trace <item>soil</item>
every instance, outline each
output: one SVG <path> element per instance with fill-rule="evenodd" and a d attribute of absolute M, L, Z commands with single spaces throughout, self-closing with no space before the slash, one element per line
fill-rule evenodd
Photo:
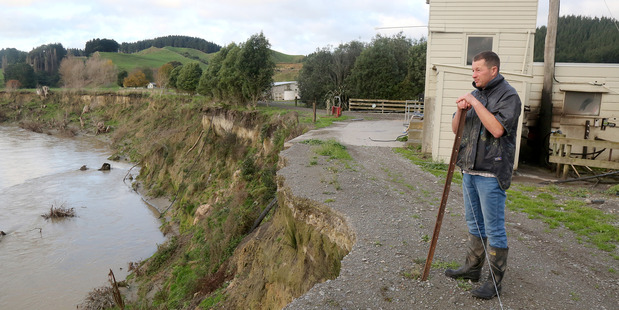
<path fill-rule="evenodd" d="M 428 252 L 444 182 L 394 152 L 392 145 L 382 146 L 370 143 L 348 143 L 336 126 L 327 129 L 308 132 L 309 136 L 320 136 L 320 139 L 337 138 L 354 159 L 346 163 L 331 161 L 315 153 L 312 145 L 295 143 L 309 137 L 302 136 L 294 140 L 281 154 L 287 165 L 278 172 L 297 196 L 323 203 L 344 216 L 355 233 L 356 241 L 350 253 L 343 258 L 340 274 L 337 278 L 316 285 L 305 294 L 292 301 L 285 309 L 584 309 L 619 309 L 619 271 L 618 248 L 609 253 L 579 241 L 577 236 L 565 227 L 550 229 L 547 224 L 538 219 L 530 219 L 527 214 L 506 210 L 506 226 L 510 251 L 501 296 L 487 301 L 472 297 L 470 291 L 481 284 L 454 280 L 443 275 L 444 267 L 432 268 L 427 282 L 418 279 Z M 461 185 L 454 184 L 451 189 L 433 261 L 435 263 L 464 263 L 467 230 L 465 225 Z M 520 165 L 512 184 L 528 184 L 539 186 L 542 181 L 554 180 L 554 174 L 549 171 Z M 402 119 L 402 115 L 359 114 L 355 116 L 364 128 L 382 132 L 385 128 L 375 128 L 377 121 L 385 119 Z M 567 199 L 602 199 L 604 203 L 593 205 L 605 212 L 617 214 L 619 210 L 619 199 L 607 195 L 587 198 L 563 197 Z M 590 192 L 603 191 L 607 185 L 588 183 L 564 183 L 556 185 L 562 188 L 589 188 Z M 482 272 L 484 280 L 489 270 L 486 263 Z M 402 132 L 402 127 L 392 134 L 394 140 Z M 339 123 L 339 128 L 345 128 L 354 122 Z"/>

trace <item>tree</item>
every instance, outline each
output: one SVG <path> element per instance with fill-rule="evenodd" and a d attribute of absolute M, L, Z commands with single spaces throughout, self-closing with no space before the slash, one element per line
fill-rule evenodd
<path fill-rule="evenodd" d="M 330 74 L 331 68 L 333 65 L 333 56 L 328 48 L 322 48 L 324 49 L 319 49 L 315 52 L 308 55 L 304 60 L 303 66 L 299 74 L 298 82 L 300 94 L 303 101 L 310 102 L 317 101 L 321 107 L 328 93 L 334 88 L 334 79 Z"/>
<path fill-rule="evenodd" d="M 6 83 L 6 89 L 9 91 L 15 90 L 21 88 L 22 85 L 21 84 L 18 80 L 8 80 Z"/>
<path fill-rule="evenodd" d="M 253 106 L 256 106 L 258 100 L 262 95 L 266 91 L 272 87 L 275 64 L 271 57 L 270 43 L 262 33 L 253 35 L 242 45 L 238 60 L 238 68 L 242 81 L 242 90 L 244 97 L 250 101 Z"/>
<path fill-rule="evenodd" d="M 113 84 L 116 77 L 116 67 L 110 59 L 104 59 L 99 56 L 99 54 L 96 54 L 89 58 L 88 58 L 85 64 L 85 70 L 86 82 L 88 86 L 98 87 Z"/>
<path fill-rule="evenodd" d="M 169 86 L 173 88 L 178 88 L 177 84 L 177 80 L 180 72 L 183 66 L 182 65 L 175 67 L 170 73 L 168 83 Z"/>
<path fill-rule="evenodd" d="M 116 76 L 116 69 L 112 61 L 108 59 L 104 59 L 97 55 L 92 56 L 85 61 L 83 58 L 70 55 L 61 62 L 59 72 L 63 85 L 68 88 L 80 88 L 88 86 L 93 87 L 103 86 L 114 83 Z"/>
<path fill-rule="evenodd" d="M 61 62 L 67 53 L 65 48 L 59 43 L 53 44 L 43 45 L 36 48 L 29 52 L 25 62 L 30 64 L 36 74 L 36 84 L 54 86 L 57 84 L 60 79 L 58 72 Z"/>
<path fill-rule="evenodd" d="M 117 85 L 121 87 L 123 87 L 123 83 L 125 78 L 128 77 L 128 72 L 125 70 L 121 70 L 117 75 Z"/>
<path fill-rule="evenodd" d="M 166 63 L 157 69 L 155 82 L 156 81 L 158 87 L 162 88 L 166 88 L 168 83 L 171 72 L 174 68 L 171 63 Z"/>
<path fill-rule="evenodd" d="M 34 70 L 31 66 L 26 63 L 17 63 L 12 65 L 7 66 L 4 70 L 4 76 L 5 82 L 12 80 L 18 80 L 22 87 L 27 88 L 36 88 L 36 78 Z"/>
<path fill-rule="evenodd" d="M 206 53 L 213 53 L 218 51 L 222 47 L 218 45 L 200 38 L 190 37 L 186 36 L 170 35 L 171 36 L 161 37 L 140 41 L 133 43 L 122 43 L 120 46 L 120 51 L 126 53 L 134 53 L 152 47 L 156 47 L 161 48 L 167 46 L 187 48 L 191 48 L 199 50 Z"/>
<path fill-rule="evenodd" d="M 348 88 L 347 84 L 349 81 L 347 78 L 350 74 L 357 58 L 365 48 L 365 44 L 358 41 L 352 41 L 345 44 L 340 44 L 337 48 L 332 51 L 327 47 L 320 49 L 304 58 L 304 64 L 299 74 L 299 88 L 302 100 L 309 102 L 316 100 L 319 107 L 322 107 L 327 100 L 332 100 L 334 96 L 339 96 L 344 102 L 348 97 Z"/>
<path fill-rule="evenodd" d="M 197 89 L 198 93 L 208 97 L 223 100 L 223 95 L 222 91 L 219 87 L 219 82 L 220 72 L 223 66 L 225 60 L 230 50 L 234 48 L 239 48 L 233 42 L 227 46 L 222 48 L 211 60 L 209 65 L 202 75 L 200 79 L 199 84 Z"/>
<path fill-rule="evenodd" d="M 178 89 L 192 93 L 194 93 L 198 85 L 200 78 L 202 74 L 202 70 L 197 62 L 194 62 L 183 65 L 179 73 L 176 84 Z"/>
<path fill-rule="evenodd" d="M 0 50 L 0 68 L 5 68 L 9 65 L 15 64 L 17 63 L 26 62 L 26 60 L 28 53 L 20 51 L 14 48 L 8 48 Z"/>
<path fill-rule="evenodd" d="M 244 102 L 242 87 L 243 79 L 237 65 L 237 63 L 241 49 L 238 45 L 232 43 L 229 47 L 228 51 L 217 76 L 217 87 L 221 94 L 220 99 L 233 103 Z"/>
<path fill-rule="evenodd" d="M 557 26 L 556 49 L 555 62 L 602 63 L 619 63 L 619 32 L 616 25 L 617 21 L 608 17 L 597 18 L 570 15 L 558 17 Z M 539 62 L 544 62 L 545 39 L 547 31 L 546 26 L 542 26 L 536 29 L 534 44 L 534 61 Z"/>
<path fill-rule="evenodd" d="M 426 56 L 427 46 L 427 41 L 423 38 L 413 44 L 413 45 L 409 50 L 407 75 L 402 85 L 401 89 L 406 90 L 402 95 L 406 98 L 414 98 L 410 96 L 417 96 L 423 93 L 425 89 Z"/>
<path fill-rule="evenodd" d="M 97 39 L 90 40 L 86 42 L 84 52 L 86 56 L 90 56 L 92 54 L 96 52 L 118 52 L 120 46 L 115 40 L 107 39 L 101 39 L 97 38 Z"/>
<path fill-rule="evenodd" d="M 61 43 L 44 45 L 43 45 L 36 48 L 29 52 L 27 57 L 26 62 L 30 64 L 36 72 L 43 71 L 50 73 L 57 73 L 61 61 L 66 55 L 66 49 L 65 50 Z"/>
<path fill-rule="evenodd" d="M 336 95 L 346 97 L 345 89 L 347 88 L 346 83 L 346 79 L 350 74 L 353 68 L 357 58 L 365 48 L 365 46 L 362 42 L 356 41 L 352 41 L 345 44 L 341 44 L 336 48 L 332 54 L 333 56 L 333 64 L 331 68 L 331 74 L 334 84 L 334 88 L 332 92 Z"/>
<path fill-rule="evenodd" d="M 63 86 L 67 88 L 83 88 L 86 84 L 86 76 L 84 68 L 84 59 L 70 55 L 60 63 L 59 73 Z"/>
<path fill-rule="evenodd" d="M 141 70 L 137 70 L 129 74 L 123 81 L 123 86 L 126 87 L 144 87 L 148 84 L 148 80 L 147 80 L 145 75 Z"/>
<path fill-rule="evenodd" d="M 356 97 L 361 98 L 402 99 L 407 99 L 410 93 L 402 83 L 406 78 L 408 71 L 407 67 L 409 51 L 412 45 L 412 41 L 401 33 L 392 37 L 385 37 L 378 35 L 375 37 L 369 47 L 362 52 L 357 59 L 348 81 L 350 89 L 350 94 Z"/>

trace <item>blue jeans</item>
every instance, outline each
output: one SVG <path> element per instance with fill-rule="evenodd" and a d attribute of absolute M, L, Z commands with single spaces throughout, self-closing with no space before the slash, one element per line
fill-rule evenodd
<path fill-rule="evenodd" d="M 506 195 L 505 191 L 501 189 L 496 178 L 492 177 L 487 177 L 463 173 L 463 191 L 465 210 L 465 216 L 468 228 L 470 233 L 478 237 L 487 238 L 490 246 L 497 248 L 508 248 L 505 226 L 505 207 Z"/>

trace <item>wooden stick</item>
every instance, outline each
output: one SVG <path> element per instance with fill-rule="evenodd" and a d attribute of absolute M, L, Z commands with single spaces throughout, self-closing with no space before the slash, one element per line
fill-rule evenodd
<path fill-rule="evenodd" d="M 460 117 L 451 155 L 450 163 L 448 169 L 441 201 L 435 225 L 430 247 L 424 268 L 424 270 L 421 281 L 426 281 L 428 277 L 436 246 L 441 226 L 447 200 L 456 163 L 465 122 L 466 111 L 461 111 Z"/>

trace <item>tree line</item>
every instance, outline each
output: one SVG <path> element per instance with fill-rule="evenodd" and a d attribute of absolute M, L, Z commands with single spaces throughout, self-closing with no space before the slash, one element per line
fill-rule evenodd
<path fill-rule="evenodd" d="M 559 17 L 557 27 L 557 36 L 555 56 L 555 62 L 582 63 L 619 63 L 619 29 L 617 20 L 605 17 L 597 18 L 570 15 Z M 535 35 L 534 52 L 534 61 L 539 62 L 544 62 L 544 56 L 545 38 L 547 31 L 547 26 L 542 26 L 537 28 Z"/>
<path fill-rule="evenodd" d="M 159 37 L 152 39 L 144 40 L 132 43 L 124 43 L 120 44 L 119 51 L 125 53 L 134 53 L 152 47 L 156 47 L 160 48 L 168 46 L 175 47 L 192 48 L 207 53 L 214 53 L 220 50 L 221 46 L 205 40 L 201 38 L 176 35 L 168 35 L 170 36 Z"/>
<path fill-rule="evenodd" d="M 197 49 L 209 53 L 218 51 L 221 47 L 203 39 L 186 36 L 168 36 L 131 43 L 118 43 L 112 39 L 103 39 L 97 38 L 87 41 L 83 50 L 74 48 L 66 49 L 59 43 L 41 45 L 28 52 L 20 51 L 14 48 L 4 48 L 0 50 L 0 67 L 4 72 L 4 79 L 5 85 L 10 85 L 17 88 L 34 88 L 40 85 L 55 87 L 62 85 L 60 80 L 60 64 L 65 57 L 89 57 L 98 52 L 136 52 L 153 46 L 158 47 L 170 46 Z M 96 79 L 86 78 L 84 82 L 74 83 L 74 79 L 68 84 L 75 85 L 92 85 Z M 76 68 L 76 59 L 71 59 L 72 67 Z"/>
<path fill-rule="evenodd" d="M 327 47 L 319 49 L 305 58 L 298 80 L 302 100 L 306 102 L 316 102 L 318 106 L 322 106 L 337 95 L 344 101 L 350 98 L 373 98 L 402 100 L 418 98 L 424 90 L 425 84 L 425 64 L 427 43 L 425 39 L 413 40 L 400 33 L 391 37 L 378 35 L 368 44 L 357 41 L 353 41 L 340 45 L 334 49 Z"/>

